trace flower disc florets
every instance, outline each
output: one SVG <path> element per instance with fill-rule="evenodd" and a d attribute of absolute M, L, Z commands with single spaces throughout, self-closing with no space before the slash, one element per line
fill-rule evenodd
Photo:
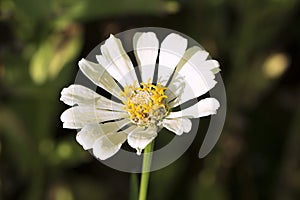
<path fill-rule="evenodd" d="M 122 94 L 123 97 L 125 97 L 124 103 L 125 105 L 125 109 L 130 116 L 131 121 L 139 126 L 146 127 L 153 125 L 158 125 L 161 121 L 168 113 L 168 108 L 166 102 L 167 96 L 165 93 L 166 87 L 162 87 L 160 83 L 156 85 L 152 84 L 148 83 L 141 83 L 140 87 L 136 86 L 136 83 L 130 86 L 124 88 L 124 92 Z"/>

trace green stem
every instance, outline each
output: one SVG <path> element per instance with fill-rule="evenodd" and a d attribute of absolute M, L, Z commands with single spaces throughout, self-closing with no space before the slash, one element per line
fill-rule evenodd
<path fill-rule="evenodd" d="M 148 183 L 149 181 L 151 163 L 152 157 L 152 153 L 154 145 L 154 140 L 149 144 L 148 144 L 144 151 L 143 164 L 142 168 L 142 172 L 140 186 L 139 196 L 139 200 L 146 200 L 147 196 Z"/>

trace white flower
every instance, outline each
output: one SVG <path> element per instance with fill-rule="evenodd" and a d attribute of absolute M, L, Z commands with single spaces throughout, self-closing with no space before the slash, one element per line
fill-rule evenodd
<path fill-rule="evenodd" d="M 157 135 L 158 128 L 163 127 L 179 135 L 191 130 L 191 118 L 197 118 L 214 114 L 219 107 L 219 102 L 213 98 L 206 98 L 187 108 L 179 111 L 172 111 L 172 108 L 206 93 L 216 85 L 215 73 L 219 72 L 219 63 L 214 60 L 208 59 L 208 53 L 197 46 L 187 49 L 187 39 L 177 34 L 171 33 L 164 39 L 160 45 L 155 33 L 151 32 L 136 33 L 133 39 L 134 51 L 143 83 L 139 83 L 132 63 L 125 51 L 120 40 L 111 35 L 101 47 L 101 55 L 96 56 L 98 63 L 94 63 L 83 59 L 79 61 L 80 70 L 95 84 L 110 93 L 121 101 L 117 102 L 102 96 L 84 86 L 73 84 L 61 91 L 61 101 L 68 105 L 73 106 L 65 111 L 61 116 L 64 128 L 81 129 L 76 136 L 78 143 L 82 145 L 85 150 L 92 149 L 95 156 L 103 161 L 117 153 L 126 139 L 130 146 L 137 150 L 137 154 L 141 154 L 141 152 Z M 157 59 L 158 65 L 157 84 L 152 83 Z M 124 88 L 119 87 L 116 81 Z"/>

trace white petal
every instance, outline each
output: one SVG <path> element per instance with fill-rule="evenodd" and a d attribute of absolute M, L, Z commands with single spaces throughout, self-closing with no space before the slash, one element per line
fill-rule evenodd
<path fill-rule="evenodd" d="M 176 70 L 180 69 L 187 61 L 191 59 L 191 57 L 195 55 L 196 53 L 200 52 L 200 53 L 197 57 L 198 62 L 202 62 L 206 60 L 209 55 L 209 53 L 203 50 L 198 46 L 194 46 L 192 47 L 188 49 L 187 49 L 182 58 L 177 66 L 177 69 Z"/>
<path fill-rule="evenodd" d="M 187 55 L 187 58 L 189 58 L 187 61 L 189 62 L 199 70 L 202 71 L 210 70 L 211 71 L 217 71 L 216 67 L 217 68 L 219 68 L 220 65 L 219 64 L 216 60 L 210 60 L 212 59 L 206 60 L 209 54 L 205 50 L 201 50 L 200 47 L 196 48 L 195 46 L 194 50 L 197 50 L 198 48 L 198 51 L 194 52 L 194 54 L 189 57 L 189 55 Z M 182 68 L 181 67 L 185 66 L 184 65 L 180 66 L 178 66 L 178 70 Z"/>
<path fill-rule="evenodd" d="M 93 123 L 95 124 L 89 124 L 83 127 L 81 131 L 77 133 L 76 138 L 77 142 L 82 145 L 85 150 L 90 149 L 93 147 L 95 141 L 100 137 L 104 135 L 113 133 L 117 131 L 130 122 L 128 119 L 123 119 L 123 120 L 112 122 L 107 123 L 103 124 Z"/>
<path fill-rule="evenodd" d="M 138 127 L 132 131 L 128 136 L 127 140 L 129 145 L 137 150 L 137 154 L 140 155 L 142 150 L 157 136 L 157 128 L 155 127 L 150 127 L 146 129 L 144 129 L 139 127 Z"/>
<path fill-rule="evenodd" d="M 128 135 L 133 131 L 138 128 L 140 128 L 136 125 L 134 124 L 130 124 L 132 125 L 126 129 L 122 130 L 122 131 Z"/>
<path fill-rule="evenodd" d="M 143 82 L 147 82 L 149 79 L 153 80 L 154 73 L 156 61 L 158 54 L 159 42 L 157 38 L 155 33 L 152 32 L 140 33 L 139 32 L 134 35 L 133 39 L 133 43 L 135 51 L 134 51 L 138 64 L 141 75 L 141 77 Z"/>
<path fill-rule="evenodd" d="M 95 84 L 99 86 L 120 99 L 121 99 L 121 95 L 120 97 L 121 92 L 122 92 L 120 88 L 113 79 L 107 71 L 99 64 L 94 63 L 86 60 L 85 59 L 81 59 L 79 62 L 79 66 L 82 72 Z"/>
<path fill-rule="evenodd" d="M 76 138 L 77 141 L 85 150 L 90 149 L 92 148 L 95 141 L 100 137 L 104 135 L 104 133 L 97 123 L 95 124 L 89 124 L 83 127 L 81 131 L 77 133 Z"/>
<path fill-rule="evenodd" d="M 120 119 L 127 117 L 128 117 L 128 114 L 123 112 L 117 112 L 113 111 L 103 110 L 89 106 L 76 106 L 71 108 L 70 108 L 63 112 L 61 116 L 61 121 L 65 123 L 69 126 L 74 125 L 74 127 L 68 127 L 68 128 L 79 129 L 77 128 L 82 128 L 83 126 L 88 124 L 102 122 L 111 120 Z M 64 125 L 65 129 L 67 127 Z"/>
<path fill-rule="evenodd" d="M 208 60 L 204 62 L 198 67 L 202 67 L 200 68 L 205 69 L 212 71 L 215 74 L 219 72 L 220 71 L 221 71 L 219 67 L 220 67 L 220 65 L 218 61 L 214 60 Z"/>
<path fill-rule="evenodd" d="M 173 72 L 183 55 L 187 47 L 187 39 L 186 39 L 179 35 L 174 33 L 171 33 L 164 39 L 161 45 L 160 50 L 159 59 L 158 78 L 158 82 L 159 82 L 163 85 L 165 85 L 168 81 Z"/>
<path fill-rule="evenodd" d="M 177 66 L 176 69 L 175 73 L 177 73 L 191 58 L 194 55 L 198 52 L 200 51 L 202 54 L 203 55 L 199 58 L 198 58 L 200 61 L 201 62 L 205 61 L 209 54 L 208 52 L 204 51 L 198 46 L 194 46 L 186 50 L 183 56 Z M 166 94 L 168 97 L 168 101 L 170 101 L 174 99 L 178 96 L 179 96 L 178 93 L 176 94 L 169 90 L 168 91 L 167 89 Z M 172 82 L 174 78 L 174 75 L 170 84 L 175 84 Z"/>
<path fill-rule="evenodd" d="M 174 107 L 183 103 L 189 100 L 200 96 L 206 93 L 216 85 L 215 77 L 212 71 L 206 69 L 202 70 L 200 70 L 201 66 L 196 66 L 192 64 L 194 63 L 188 62 L 184 64 L 184 65 L 179 71 L 175 73 L 171 82 L 168 88 L 171 92 L 172 91 L 177 98 L 173 102 L 169 103 L 170 107 Z"/>
<path fill-rule="evenodd" d="M 177 135 L 182 135 L 184 131 L 186 133 L 187 133 L 191 130 L 192 126 L 191 120 L 187 118 L 177 118 L 171 119 L 165 118 L 163 121 L 163 126 L 169 130 L 173 132 Z"/>
<path fill-rule="evenodd" d="M 86 87 L 79 85 L 77 85 L 73 84 L 68 87 L 63 89 L 61 92 L 61 96 L 60 100 L 64 102 L 66 104 L 72 106 L 78 104 L 76 105 L 83 106 L 94 106 L 98 108 L 112 110 L 121 111 L 124 106 L 123 104 L 117 103 L 106 98 L 98 94 L 92 90 Z"/>
<path fill-rule="evenodd" d="M 84 127 L 86 123 L 82 122 L 64 122 L 63 124 L 63 128 L 70 129 L 78 129 Z"/>
<path fill-rule="evenodd" d="M 166 117 L 171 118 L 178 118 L 182 117 L 193 118 L 197 118 L 214 114 L 216 114 L 217 110 L 220 106 L 219 102 L 214 98 L 207 98 L 198 102 L 192 106 L 180 111 L 174 112 L 170 112 L 170 114 Z"/>
<path fill-rule="evenodd" d="M 116 38 L 112 35 L 110 35 L 110 37 L 106 40 L 105 44 L 101 46 L 101 50 L 102 56 L 96 56 L 97 59 L 100 64 L 102 64 L 107 71 L 123 86 L 130 85 L 137 79 L 134 68 L 131 61 L 129 57 L 125 51 L 120 40 L 121 39 Z"/>
<path fill-rule="evenodd" d="M 183 57 L 177 67 L 172 80 L 168 88 L 172 91 L 168 96 L 170 101 L 179 96 L 180 97 L 170 104 L 170 106 L 173 107 L 183 103 L 191 99 L 199 96 L 209 91 L 217 83 L 213 79 L 216 77 L 213 75 L 220 71 L 219 67 L 219 63 L 215 60 L 207 60 L 209 53 L 197 46 L 195 46 L 188 49 L 185 53 Z M 182 83 L 186 81 L 187 84 Z"/>
<path fill-rule="evenodd" d="M 113 133 L 105 135 L 104 135 L 96 140 L 94 143 L 93 148 L 93 153 L 98 159 L 103 160 L 108 159 L 119 151 L 122 145 L 126 140 L 127 134 L 126 134 L 122 132 L 116 132 L 118 133 Z"/>
<path fill-rule="evenodd" d="M 116 66 L 115 67 L 114 63 L 109 60 L 107 60 L 107 58 L 105 56 L 101 55 L 96 55 L 96 58 L 99 64 L 103 66 L 105 70 L 107 70 L 112 77 L 116 80 L 119 81 L 123 79 L 123 78 L 122 74 L 119 73 Z"/>

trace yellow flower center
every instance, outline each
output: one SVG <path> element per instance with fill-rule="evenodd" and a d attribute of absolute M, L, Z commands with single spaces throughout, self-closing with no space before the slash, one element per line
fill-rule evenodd
<path fill-rule="evenodd" d="M 136 82 L 132 85 L 124 88 L 124 92 L 122 92 L 122 96 L 125 97 L 124 103 L 125 105 L 125 109 L 128 113 L 132 122 L 140 126 L 147 127 L 151 125 L 158 125 L 161 120 L 166 116 L 168 112 L 168 108 L 166 103 L 166 99 L 169 98 L 165 94 L 166 87 L 162 87 L 160 83 L 154 85 L 149 83 L 141 83 L 140 87 L 136 86 Z"/>

